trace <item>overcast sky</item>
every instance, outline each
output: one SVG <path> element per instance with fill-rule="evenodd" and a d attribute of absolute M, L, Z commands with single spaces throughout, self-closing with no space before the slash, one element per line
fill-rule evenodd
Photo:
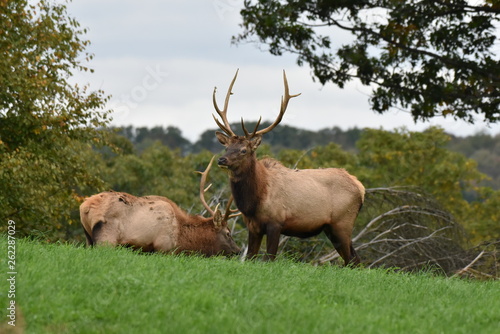
<path fill-rule="evenodd" d="M 277 57 L 260 50 L 255 44 L 231 45 L 231 37 L 241 32 L 239 11 L 241 1 L 231 0 L 171 0 L 167 1 L 155 0 L 134 1 L 130 0 L 74 0 L 68 6 L 68 13 L 89 30 L 86 36 L 92 43 L 88 50 L 96 56 L 88 65 L 96 71 L 92 74 L 79 74 L 73 79 L 80 83 L 90 83 L 91 89 L 102 89 L 112 96 L 108 106 L 115 109 L 112 125 L 157 126 L 174 126 L 180 129 L 184 137 L 195 142 L 201 133 L 215 125 L 211 115 L 214 111 L 211 100 L 214 86 L 218 88 L 218 101 L 222 105 L 229 84 L 238 68 L 239 72 L 229 107 L 228 116 L 230 122 L 237 122 L 242 116 L 245 120 L 254 121 L 261 116 L 266 120 L 274 120 L 279 110 L 280 98 L 283 93 L 282 70 L 286 70 L 291 93 L 303 93 L 298 97 L 291 100 L 282 123 L 306 129 L 315 130 L 336 126 L 346 129 L 354 127 L 371 127 L 389 129 L 405 126 L 412 130 L 422 130 L 431 125 L 439 125 L 455 135 L 468 135 L 483 131 L 494 134 L 500 133 L 500 125 L 488 126 L 479 121 L 474 125 L 450 119 L 437 118 L 429 122 L 414 123 L 410 115 L 401 111 L 394 111 L 380 115 L 370 110 L 368 102 L 370 89 L 354 82 L 341 90 L 332 84 L 325 86 L 313 81 L 308 67 L 298 67 L 292 55 Z"/>

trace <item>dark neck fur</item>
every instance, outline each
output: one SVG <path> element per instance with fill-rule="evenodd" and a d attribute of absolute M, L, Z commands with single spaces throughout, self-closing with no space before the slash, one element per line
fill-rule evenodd
<path fill-rule="evenodd" d="M 250 160 L 249 165 L 243 170 L 238 172 L 234 172 L 230 178 L 231 188 L 234 199 L 237 207 L 245 216 L 250 217 L 254 216 L 256 212 L 265 191 L 265 175 L 262 167 L 256 159 L 256 158 Z"/>

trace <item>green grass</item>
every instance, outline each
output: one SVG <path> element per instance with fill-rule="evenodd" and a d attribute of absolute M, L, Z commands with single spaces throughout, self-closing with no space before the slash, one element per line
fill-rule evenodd
<path fill-rule="evenodd" d="M 328 266 L 316 267 L 283 259 L 273 263 L 255 262 L 242 262 L 236 259 L 151 255 L 139 254 L 126 249 L 100 248 L 89 249 L 72 245 L 43 244 L 25 240 L 17 240 L 17 263 L 16 302 L 22 314 L 26 333 L 471 333 L 498 333 L 500 329 L 500 281 L 482 282 L 434 277 L 429 274 L 403 274 L 384 270 L 350 269 Z M 6 239 L 1 237 L 0 272 L 7 276 Z M 2 320 L 7 312 L 6 279 L 2 279 L 0 283 Z"/>

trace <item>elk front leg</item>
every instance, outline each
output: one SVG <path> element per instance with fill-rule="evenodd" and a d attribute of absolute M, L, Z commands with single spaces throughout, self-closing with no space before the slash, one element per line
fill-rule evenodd
<path fill-rule="evenodd" d="M 267 240 L 266 244 L 267 248 L 267 253 L 265 259 L 267 260 L 274 261 L 276 257 L 278 249 L 281 232 L 281 230 L 278 226 L 268 225 L 266 230 Z"/>
<path fill-rule="evenodd" d="M 94 242 L 92 238 L 87 232 L 85 229 L 83 229 L 86 237 L 86 245 L 89 246 L 93 246 L 94 244 Z"/>

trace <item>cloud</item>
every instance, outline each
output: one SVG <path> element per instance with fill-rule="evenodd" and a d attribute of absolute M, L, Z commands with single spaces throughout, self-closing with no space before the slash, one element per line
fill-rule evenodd
<path fill-rule="evenodd" d="M 190 141 L 195 141 L 202 132 L 215 126 L 211 115 L 213 111 L 211 98 L 214 86 L 218 87 L 217 97 L 222 104 L 228 86 L 238 67 L 240 72 L 230 104 L 229 121 L 237 121 L 242 117 L 246 120 L 256 120 L 261 116 L 266 120 L 274 120 L 279 110 L 280 97 L 283 93 L 282 69 L 286 69 L 291 93 L 302 92 L 301 96 L 291 100 L 282 123 L 311 130 L 337 126 L 342 128 L 369 127 L 390 129 L 404 125 L 413 130 L 421 130 L 431 125 L 439 125 L 458 135 L 468 135 L 484 129 L 492 133 L 500 133 L 500 125 L 492 125 L 489 130 L 480 122 L 474 126 L 450 119 L 437 118 L 427 123 L 415 124 L 409 114 L 397 111 L 379 115 L 370 110 L 368 102 L 370 89 L 354 82 L 341 89 L 333 85 L 322 86 L 312 81 L 308 67 L 297 67 L 294 56 L 288 55 L 277 57 L 261 51 L 253 44 L 235 46 L 230 43 L 231 37 L 239 32 L 239 11 L 240 1 L 226 0 L 158 1 L 106 1 L 86 0 L 68 4 L 69 12 L 85 27 L 89 28 L 88 37 L 93 42 L 89 50 L 95 54 L 95 59 L 88 65 L 96 70 L 94 74 L 77 74 L 73 80 L 80 83 L 90 83 L 92 89 L 102 89 L 113 96 L 108 104 L 115 109 L 113 125 L 156 126 L 177 126 Z"/>

